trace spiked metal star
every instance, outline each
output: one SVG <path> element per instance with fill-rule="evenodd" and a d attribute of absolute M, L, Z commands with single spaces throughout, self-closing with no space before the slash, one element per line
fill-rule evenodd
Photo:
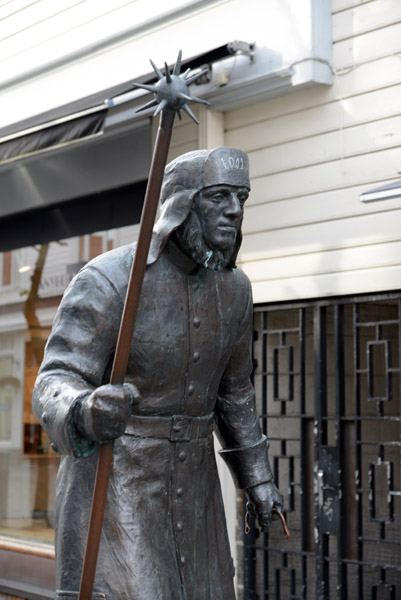
<path fill-rule="evenodd" d="M 176 112 L 181 120 L 181 110 L 184 110 L 196 123 L 200 123 L 189 107 L 188 102 L 193 102 L 208 105 L 211 103 L 191 95 L 189 88 L 190 84 L 207 72 L 206 69 L 188 78 L 187 77 L 191 69 L 187 69 L 184 74 L 180 75 L 182 54 L 181 49 L 174 67 L 171 74 L 169 68 L 165 62 L 165 76 L 151 60 L 150 61 L 152 66 L 158 78 L 157 84 L 150 84 L 134 83 L 133 86 L 147 90 L 155 95 L 154 99 L 136 110 L 136 113 L 152 107 L 157 106 L 153 116 L 156 116 L 165 109 Z"/>

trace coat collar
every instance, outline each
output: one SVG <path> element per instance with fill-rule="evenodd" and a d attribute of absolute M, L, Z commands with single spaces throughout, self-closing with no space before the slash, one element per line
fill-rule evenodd
<path fill-rule="evenodd" d="M 164 251 L 170 261 L 171 262 L 186 274 L 189 275 L 201 268 L 195 261 L 181 250 L 174 241 L 170 237 L 167 242 Z"/>

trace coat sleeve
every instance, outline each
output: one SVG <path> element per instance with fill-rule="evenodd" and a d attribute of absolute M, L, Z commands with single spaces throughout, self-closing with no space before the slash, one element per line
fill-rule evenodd
<path fill-rule="evenodd" d="M 67 289 L 59 307 L 45 350 L 44 358 L 37 378 L 33 394 L 33 409 L 39 421 L 46 431 L 54 449 L 59 453 L 77 456 L 88 456 L 94 452 L 96 443 L 86 439 L 79 435 L 74 423 L 74 412 L 80 402 L 102 383 L 104 374 L 115 347 L 122 308 L 121 298 L 106 276 L 96 268 L 86 267 L 76 277 Z"/>
<path fill-rule="evenodd" d="M 238 488 L 245 489 L 272 479 L 272 474 L 267 454 L 268 442 L 262 433 L 256 409 L 254 388 L 251 382 L 252 364 L 252 353 L 251 349 L 253 322 L 252 294 L 249 280 L 243 275 L 242 285 L 243 291 L 241 303 L 242 309 L 242 317 L 239 328 L 238 336 L 220 384 L 216 408 L 216 418 L 217 434 L 223 446 L 220 454 L 230 469 L 235 484 Z"/>

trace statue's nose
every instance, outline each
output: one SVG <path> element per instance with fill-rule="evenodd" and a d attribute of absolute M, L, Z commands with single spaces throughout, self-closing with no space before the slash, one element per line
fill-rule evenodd
<path fill-rule="evenodd" d="M 233 192 L 232 192 L 229 197 L 227 201 L 227 204 L 225 208 L 225 214 L 230 216 L 233 217 L 237 217 L 241 215 L 242 213 L 242 206 L 237 193 Z"/>

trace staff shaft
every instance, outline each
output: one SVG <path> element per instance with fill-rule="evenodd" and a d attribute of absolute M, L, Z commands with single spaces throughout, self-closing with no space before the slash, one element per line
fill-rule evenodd
<path fill-rule="evenodd" d="M 157 210 L 165 167 L 167 160 L 175 114 L 173 110 L 164 110 L 161 114 L 149 176 L 141 218 L 139 234 L 134 258 L 131 269 L 112 369 L 110 384 L 123 384 L 128 362 L 145 272 L 153 227 Z M 91 600 L 96 570 L 105 507 L 107 499 L 108 485 L 113 459 L 114 441 L 106 444 L 101 445 L 99 455 L 93 495 L 87 542 L 78 600 Z"/>

